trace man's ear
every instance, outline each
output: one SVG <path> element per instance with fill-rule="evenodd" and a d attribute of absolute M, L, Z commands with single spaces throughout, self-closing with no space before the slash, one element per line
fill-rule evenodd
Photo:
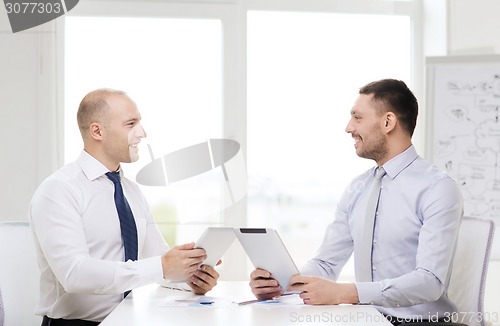
<path fill-rule="evenodd" d="M 89 133 L 91 138 L 95 140 L 101 140 L 102 138 L 102 134 L 103 130 L 102 126 L 98 123 L 92 123 L 89 128 Z"/>
<path fill-rule="evenodd" d="M 385 125 L 384 125 L 386 132 L 390 132 L 391 131 L 396 127 L 397 123 L 397 118 L 393 112 L 387 112 L 385 115 Z"/>

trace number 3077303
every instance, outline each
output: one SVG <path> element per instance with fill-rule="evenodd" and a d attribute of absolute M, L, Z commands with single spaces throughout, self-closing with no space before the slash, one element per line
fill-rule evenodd
<path fill-rule="evenodd" d="M 7 2 L 4 4 L 8 14 L 14 13 L 15 14 L 60 14 L 63 10 L 61 3 L 55 2 L 56 3 L 44 2 L 23 2 L 21 3 L 17 2 L 13 3 Z"/>

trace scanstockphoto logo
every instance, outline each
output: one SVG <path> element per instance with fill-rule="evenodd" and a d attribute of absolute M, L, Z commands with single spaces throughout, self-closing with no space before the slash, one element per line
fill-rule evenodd
<path fill-rule="evenodd" d="M 13 34 L 14 33 L 25 30 L 33 27 L 38 26 L 53 20 L 65 14 L 74 8 L 78 4 L 79 0 L 62 0 L 30 1 L 22 0 L 18 1 L 14 0 L 4 0 L 5 8 L 7 12 Z"/>

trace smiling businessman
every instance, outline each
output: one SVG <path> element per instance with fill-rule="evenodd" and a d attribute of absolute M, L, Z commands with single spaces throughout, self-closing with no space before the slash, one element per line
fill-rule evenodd
<path fill-rule="evenodd" d="M 458 186 L 449 176 L 418 155 L 411 141 L 417 118 L 418 106 L 415 96 L 401 80 L 385 79 L 370 83 L 362 87 L 351 111 L 351 118 L 345 130 L 354 138 L 354 147 L 358 156 L 375 161 L 376 166 L 354 179 L 345 191 L 338 204 L 333 222 L 328 226 L 323 242 L 315 256 L 301 270 L 301 274 L 291 277 L 289 290 L 300 291 L 300 296 L 306 304 L 374 304 L 395 326 L 408 319 L 417 322 L 425 321 L 430 316 L 438 316 L 442 322 L 457 309 L 447 296 L 447 290 L 459 226 L 463 213 L 463 200 Z M 258 269 L 252 272 L 250 285 L 257 298 L 263 299 L 277 295 L 283 291 L 268 271 Z M 337 279 L 344 265 L 354 252 L 356 283 L 336 283 Z"/>
<path fill-rule="evenodd" d="M 97 325 L 129 294 L 130 290 L 149 283 L 160 282 L 164 279 L 175 281 L 185 279 L 194 292 L 204 294 L 215 286 L 219 274 L 212 267 L 204 265 L 199 268 L 206 255 L 204 249 L 194 249 L 194 243 L 183 244 L 170 249 L 154 223 L 148 204 L 137 184 L 126 178 L 121 167 L 122 162 L 130 163 L 138 160 L 138 146 L 146 134 L 141 124 L 141 116 L 135 103 L 124 92 L 108 89 L 100 89 L 85 95 L 76 116 L 85 147 L 77 160 L 63 167 L 45 180 L 37 189 L 30 205 L 29 216 L 34 236 L 41 276 L 41 291 L 36 313 L 44 316 L 42 326 L 75 325 Z"/>

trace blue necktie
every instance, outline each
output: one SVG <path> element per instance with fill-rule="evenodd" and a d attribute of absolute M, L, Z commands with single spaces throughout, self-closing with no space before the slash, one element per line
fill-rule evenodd
<path fill-rule="evenodd" d="M 125 252 L 125 261 L 132 260 L 137 260 L 138 256 L 138 247 L 137 230 L 133 214 L 127 201 L 124 196 L 122 186 L 120 180 L 120 176 L 119 172 L 109 172 L 105 174 L 114 184 L 115 189 L 114 194 L 114 198 L 120 222 L 121 233 Z M 126 297 L 130 291 L 125 292 Z"/>

